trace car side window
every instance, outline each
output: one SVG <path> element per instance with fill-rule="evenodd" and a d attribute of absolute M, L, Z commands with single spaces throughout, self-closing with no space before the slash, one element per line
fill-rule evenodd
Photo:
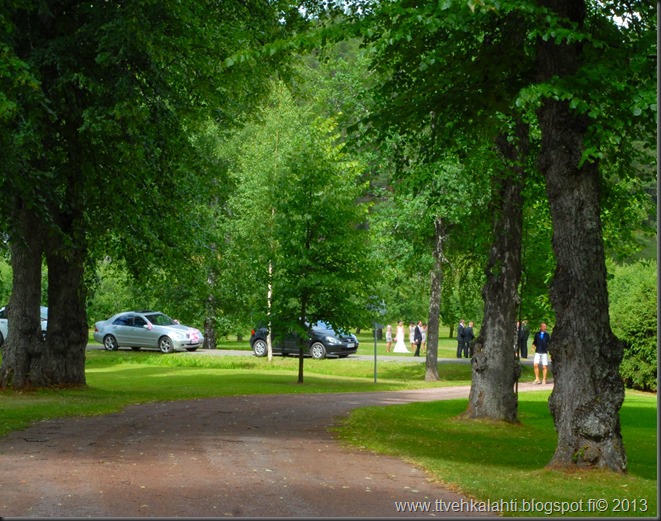
<path fill-rule="evenodd" d="M 6 309 L 2 308 L 4 309 L 0 310 L 0 319 L 5 319 L 7 318 L 6 313 Z"/>
<path fill-rule="evenodd" d="M 124 326 L 130 325 L 129 318 L 131 317 L 125 316 L 118 317 L 113 323 L 113 325 L 117 325 Z"/>
<path fill-rule="evenodd" d="M 148 325 L 147 324 L 146 320 L 142 317 L 138 316 L 135 316 L 134 319 L 133 325 L 140 328 L 146 325 Z"/>

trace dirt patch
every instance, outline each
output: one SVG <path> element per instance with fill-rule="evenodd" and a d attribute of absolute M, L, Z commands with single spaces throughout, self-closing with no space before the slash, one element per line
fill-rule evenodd
<path fill-rule="evenodd" d="M 337 394 L 242 396 L 132 406 L 115 415 L 45 421 L 1 439 L 0 513 L 4 517 L 336 517 L 424 517 L 444 515 L 439 513 L 397 511 L 395 501 L 459 501 L 468 499 L 433 483 L 424 471 L 398 459 L 342 447 L 330 436 L 328 428 L 356 407 L 468 397 L 468 387 L 398 392 Z M 473 517 L 481 512 L 462 512 Z"/>

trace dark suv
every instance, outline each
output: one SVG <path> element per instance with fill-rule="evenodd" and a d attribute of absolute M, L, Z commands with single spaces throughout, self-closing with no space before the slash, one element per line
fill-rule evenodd
<path fill-rule="evenodd" d="M 327 323 L 320 321 L 310 327 L 306 343 L 309 355 L 315 359 L 322 359 L 328 356 L 335 356 L 343 358 L 356 353 L 359 343 L 355 335 L 348 333 L 338 333 Z M 267 355 L 267 339 L 268 329 L 263 326 L 251 332 L 250 344 L 256 356 L 262 357 Z M 285 356 L 291 354 L 297 355 L 300 351 L 296 337 L 290 336 L 272 346 L 273 353 Z"/>

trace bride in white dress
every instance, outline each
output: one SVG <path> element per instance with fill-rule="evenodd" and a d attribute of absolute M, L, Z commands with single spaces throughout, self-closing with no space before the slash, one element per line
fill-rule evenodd
<path fill-rule="evenodd" d="M 395 353 L 410 353 L 406 346 L 404 339 L 404 329 L 403 322 L 399 320 L 396 335 L 396 344 L 393 351 Z"/>

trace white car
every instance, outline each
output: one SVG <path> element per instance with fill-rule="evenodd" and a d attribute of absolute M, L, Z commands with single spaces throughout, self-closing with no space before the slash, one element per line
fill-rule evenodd
<path fill-rule="evenodd" d="M 7 309 L 5 305 L 4 307 L 0 308 L 0 347 L 8 337 L 8 324 Z M 42 334 L 45 339 L 46 334 L 48 319 L 48 307 L 42 305 L 40 308 Z"/>
<path fill-rule="evenodd" d="M 183 325 L 160 312 L 154 311 L 129 311 L 119 313 L 104 321 L 95 322 L 94 339 L 103 345 L 106 350 L 114 351 L 122 347 L 129 347 L 136 351 L 142 348 L 151 348 L 158 349 L 164 353 L 171 353 L 176 350 L 194 351 L 203 345 L 204 338 L 201 332 L 196 328 Z"/>

